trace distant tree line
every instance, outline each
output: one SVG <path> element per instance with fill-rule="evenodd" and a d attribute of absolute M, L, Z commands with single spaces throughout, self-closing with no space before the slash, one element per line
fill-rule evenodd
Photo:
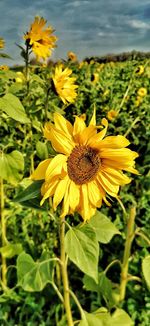
<path fill-rule="evenodd" d="M 149 59 L 150 57 L 150 52 L 146 52 L 136 51 L 134 50 L 130 52 L 123 52 L 119 54 L 109 54 L 102 56 L 94 56 L 85 58 L 84 61 L 87 61 L 88 63 L 92 60 L 96 61 L 94 62 L 102 63 L 115 62 L 119 62 L 135 60 L 140 61 L 145 59 Z"/>

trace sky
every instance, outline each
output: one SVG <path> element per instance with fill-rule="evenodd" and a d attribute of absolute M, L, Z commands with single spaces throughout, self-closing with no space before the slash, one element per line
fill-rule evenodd
<path fill-rule="evenodd" d="M 20 51 L 15 42 L 24 47 L 23 34 L 29 30 L 31 24 L 34 20 L 34 16 L 43 16 L 47 21 L 48 25 L 51 25 L 55 30 L 55 35 L 59 38 L 57 42 L 57 48 L 53 50 L 52 60 L 67 59 L 67 52 L 71 51 L 75 52 L 79 60 L 83 60 L 85 57 L 98 56 L 113 53 L 118 53 L 135 50 L 144 51 L 150 51 L 150 1 L 148 0 L 85 0 L 0 0 L 0 37 L 4 38 L 6 43 L 5 52 L 11 55 L 13 59 L 6 64 L 20 64 L 24 62 L 20 55 Z M 6 63 L 4 60 L 0 59 L 0 64 Z"/>

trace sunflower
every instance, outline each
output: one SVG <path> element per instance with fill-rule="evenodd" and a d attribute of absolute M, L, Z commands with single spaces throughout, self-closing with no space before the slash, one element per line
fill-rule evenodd
<path fill-rule="evenodd" d="M 5 45 L 5 42 L 3 38 L 0 38 L 0 49 L 3 49 Z"/>
<path fill-rule="evenodd" d="M 57 41 L 57 37 L 53 35 L 51 35 L 54 31 L 52 27 L 50 26 L 49 26 L 43 30 L 44 27 L 47 21 L 44 18 L 36 17 L 33 23 L 31 25 L 29 33 L 28 31 L 24 36 L 24 40 L 25 38 L 26 42 L 32 49 L 37 58 L 37 60 L 40 60 L 40 58 L 46 59 L 47 58 L 51 55 L 51 50 L 56 47 L 55 42 Z"/>
<path fill-rule="evenodd" d="M 73 62 L 76 62 L 77 60 L 77 56 L 74 52 L 70 51 L 67 53 L 67 55 L 69 60 Z"/>
<path fill-rule="evenodd" d="M 127 176 L 123 174 L 122 169 L 133 173 L 138 174 L 137 170 L 134 167 L 134 161 L 138 154 L 125 147 L 129 146 L 129 142 L 125 137 L 120 135 L 116 136 L 109 136 L 104 138 L 109 124 L 105 118 L 102 119 L 102 126 L 96 127 L 95 109 L 88 127 L 86 127 L 84 115 L 80 117 L 76 116 L 74 126 L 59 113 L 54 113 L 54 124 L 47 122 L 44 128 L 44 135 L 51 143 L 54 149 L 59 153 L 53 159 L 47 159 L 40 163 L 30 178 L 34 180 L 44 180 L 41 190 L 42 197 L 41 206 L 47 198 L 53 197 L 53 207 L 55 211 L 57 207 L 62 201 L 62 207 L 61 218 L 76 211 L 81 215 L 84 221 L 89 220 L 94 214 L 97 207 L 101 207 L 103 200 L 108 206 L 110 204 L 106 196 L 118 198 L 119 186 L 130 183 L 131 179 Z M 100 127 L 102 130 L 97 132 Z"/>
<path fill-rule="evenodd" d="M 63 66 L 64 65 L 60 64 L 56 66 L 54 76 L 53 74 L 52 78 L 56 92 L 59 96 L 63 102 L 65 104 L 74 102 L 77 95 L 76 91 L 75 90 L 79 87 L 73 83 L 77 80 L 76 79 L 75 77 L 70 77 L 71 73 L 72 75 L 72 70 L 68 68 L 65 68 L 63 71 Z"/>
<path fill-rule="evenodd" d="M 137 75 L 142 75 L 144 72 L 144 66 L 143 65 L 139 65 L 136 70 L 137 71 L 135 71 Z"/>
<path fill-rule="evenodd" d="M 112 121 L 113 120 L 118 116 L 118 112 L 114 110 L 110 110 L 109 112 L 108 110 L 107 116 L 108 120 Z"/>
<path fill-rule="evenodd" d="M 147 95 L 147 89 L 143 87 L 142 87 L 138 89 L 137 94 L 141 97 L 143 97 Z"/>
<path fill-rule="evenodd" d="M 8 71 L 9 69 L 10 68 L 6 65 L 1 65 L 0 67 L 0 71 Z"/>

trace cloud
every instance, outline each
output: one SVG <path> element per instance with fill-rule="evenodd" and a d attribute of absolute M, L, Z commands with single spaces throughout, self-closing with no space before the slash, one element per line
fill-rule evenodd
<path fill-rule="evenodd" d="M 139 20 L 130 20 L 132 21 L 128 21 L 129 26 L 130 26 L 136 29 L 140 29 L 149 30 L 150 28 L 150 23 L 141 21 Z"/>
<path fill-rule="evenodd" d="M 66 58 L 67 51 L 71 50 L 77 53 L 80 60 L 85 57 L 93 55 L 101 55 L 112 52 L 116 53 L 127 50 L 140 49 L 141 46 L 143 51 L 149 49 L 149 34 L 150 25 L 149 21 L 150 11 L 150 5 L 149 0 L 135 0 L 128 0 L 124 1 L 116 0 L 58 0 L 12 0 L 0 0 L 0 15 L 1 27 L 0 36 L 4 37 L 6 41 L 6 49 L 8 53 L 12 54 L 16 63 L 21 63 L 22 59 L 20 56 L 19 49 L 16 47 L 15 42 L 24 45 L 22 35 L 28 30 L 31 23 L 36 15 L 42 16 L 56 29 L 55 33 L 58 37 L 57 47 L 53 53 L 53 58 L 57 59 L 62 58 Z M 3 63 L 1 59 L 1 64 Z"/>

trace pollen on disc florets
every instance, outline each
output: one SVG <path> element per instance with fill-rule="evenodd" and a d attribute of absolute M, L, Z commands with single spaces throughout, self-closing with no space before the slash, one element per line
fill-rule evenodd
<path fill-rule="evenodd" d="M 94 179 L 94 178 L 98 171 L 100 167 L 101 163 L 100 157 L 97 150 L 87 146 L 79 145 L 74 148 L 69 157 L 67 163 L 68 174 L 71 180 L 73 180 L 75 183 L 80 185 L 88 182 Z"/>

